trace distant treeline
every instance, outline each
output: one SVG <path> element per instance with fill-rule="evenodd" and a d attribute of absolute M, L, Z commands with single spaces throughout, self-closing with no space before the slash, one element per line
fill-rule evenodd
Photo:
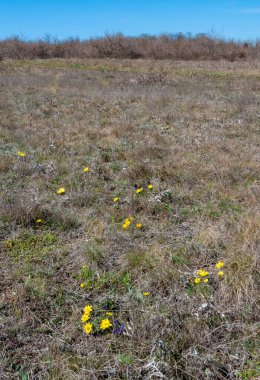
<path fill-rule="evenodd" d="M 0 59 L 37 59 L 60 58 L 116 58 L 139 59 L 145 58 L 154 59 L 197 60 L 219 60 L 223 59 L 231 61 L 240 60 L 255 59 L 260 58 L 260 40 L 254 43 L 246 42 L 236 42 L 213 37 L 203 34 L 199 34 L 194 36 L 179 34 L 174 35 L 166 34 L 157 36 L 143 35 L 136 37 L 128 37 L 121 34 L 116 34 L 112 35 L 106 35 L 100 38 L 95 38 L 84 40 L 73 38 L 61 41 L 46 35 L 43 39 L 31 41 L 23 40 L 17 37 L 8 38 L 4 40 L 0 40 Z"/>

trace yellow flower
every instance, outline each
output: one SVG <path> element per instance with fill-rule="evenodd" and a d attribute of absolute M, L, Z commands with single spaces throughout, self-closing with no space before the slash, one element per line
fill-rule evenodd
<path fill-rule="evenodd" d="M 65 188 L 60 188 L 57 190 L 57 194 L 59 195 L 61 195 L 65 194 Z"/>
<path fill-rule="evenodd" d="M 199 284 L 201 280 L 201 278 L 195 278 L 194 282 L 195 284 Z"/>
<path fill-rule="evenodd" d="M 224 265 L 224 262 L 220 261 L 218 261 L 215 266 L 217 269 L 221 269 Z"/>
<path fill-rule="evenodd" d="M 36 223 L 42 223 L 42 218 L 41 220 L 40 218 L 36 220 Z"/>
<path fill-rule="evenodd" d="M 138 194 L 142 192 L 143 190 L 143 188 L 139 188 L 136 190 L 136 194 Z"/>
<path fill-rule="evenodd" d="M 81 288 L 84 288 L 85 286 L 84 282 L 83 284 L 82 282 L 80 285 Z"/>
<path fill-rule="evenodd" d="M 113 200 L 115 204 L 116 203 L 119 201 L 119 197 L 115 197 Z"/>
<path fill-rule="evenodd" d="M 147 297 L 148 296 L 150 296 L 150 292 L 143 292 L 143 295 Z"/>
<path fill-rule="evenodd" d="M 198 275 L 202 277 L 203 277 L 207 276 L 209 272 L 207 271 L 202 270 L 204 269 L 199 269 L 197 272 Z"/>
<path fill-rule="evenodd" d="M 149 184 L 148 187 L 149 190 L 152 190 L 153 189 L 153 185 L 151 184 Z"/>
<path fill-rule="evenodd" d="M 92 331 L 93 327 L 91 323 L 86 323 L 83 327 L 84 330 L 86 334 L 90 334 Z"/>
<path fill-rule="evenodd" d="M 83 265 L 82 268 L 85 269 L 88 267 L 85 265 Z"/>
<path fill-rule="evenodd" d="M 27 154 L 21 151 L 18 151 L 17 154 L 21 157 L 25 157 L 26 155 Z"/>
<path fill-rule="evenodd" d="M 208 283 L 209 280 L 206 278 L 205 280 L 204 278 L 204 283 Z"/>
<path fill-rule="evenodd" d="M 92 312 L 93 308 L 91 305 L 86 305 L 83 310 L 84 310 L 84 314 L 90 314 Z"/>
<path fill-rule="evenodd" d="M 113 317 L 113 313 L 111 312 L 106 312 L 106 315 L 111 317 L 112 315 Z"/>
<path fill-rule="evenodd" d="M 103 319 L 100 324 L 100 329 L 103 330 L 110 328 L 112 325 L 112 324 L 108 318 L 104 319 Z"/>
<path fill-rule="evenodd" d="M 137 223 L 136 226 L 137 230 L 138 229 L 142 228 L 142 224 L 141 223 Z"/>
<path fill-rule="evenodd" d="M 89 171 L 89 167 L 85 167 L 83 170 L 84 173 L 87 173 Z"/>
<path fill-rule="evenodd" d="M 131 216 L 130 215 L 129 219 L 126 220 L 129 220 L 131 222 L 135 219 Z"/>
<path fill-rule="evenodd" d="M 90 314 L 88 313 L 84 313 L 81 318 L 81 320 L 83 323 L 87 322 L 90 318 Z"/>
<path fill-rule="evenodd" d="M 220 277 L 224 276 L 224 272 L 222 271 L 220 271 L 216 274 Z"/>
<path fill-rule="evenodd" d="M 123 230 L 124 229 L 127 229 L 130 225 L 131 223 L 129 219 L 126 219 L 122 225 Z"/>

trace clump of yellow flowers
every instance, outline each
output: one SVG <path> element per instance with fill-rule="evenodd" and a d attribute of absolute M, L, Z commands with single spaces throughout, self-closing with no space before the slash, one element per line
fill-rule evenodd
<path fill-rule="evenodd" d="M 83 310 L 83 313 L 81 317 L 81 321 L 83 324 L 83 329 L 86 334 L 88 334 L 92 333 L 96 324 L 97 323 L 92 324 L 90 321 L 91 314 L 93 310 L 93 307 L 90 305 L 86 305 Z M 113 325 L 110 320 L 109 318 L 103 318 L 99 323 L 99 329 L 103 331 L 106 330 L 110 329 Z M 113 313 L 111 312 L 106 312 L 106 316 L 109 317 L 113 316 Z"/>
<path fill-rule="evenodd" d="M 200 277 L 196 277 L 194 280 L 194 283 L 197 284 L 199 284 L 201 282 L 202 278 L 208 276 L 209 272 L 204 270 L 201 267 L 197 272 L 197 276 L 198 276 Z M 208 278 L 206 278 L 202 280 L 204 281 L 202 282 L 206 283 L 208 282 Z"/>
<path fill-rule="evenodd" d="M 119 197 L 114 197 L 113 202 L 116 203 L 119 201 Z"/>
<path fill-rule="evenodd" d="M 202 270 L 204 269 L 199 269 L 197 272 L 198 275 L 202 277 L 204 277 L 208 275 L 210 273 L 207 271 Z"/>
<path fill-rule="evenodd" d="M 136 190 L 136 194 L 140 194 L 143 190 L 142 186 L 141 188 L 137 188 Z"/>
<path fill-rule="evenodd" d="M 123 221 L 122 228 L 124 230 L 128 229 L 133 221 L 134 221 L 134 219 L 131 215 L 129 218 L 127 218 Z M 135 226 L 136 229 L 141 229 L 143 225 L 140 223 L 136 223 Z"/>
<path fill-rule="evenodd" d="M 215 266 L 216 269 L 220 269 L 223 268 L 224 264 L 224 262 L 222 261 L 218 261 Z M 217 272 L 218 277 L 222 277 L 224 276 L 224 272 L 221 270 Z"/>
<path fill-rule="evenodd" d="M 26 155 L 27 154 L 21 151 L 18 151 L 17 154 L 21 157 L 25 157 Z"/>
<path fill-rule="evenodd" d="M 197 272 L 197 277 L 195 277 L 194 282 L 195 284 L 199 284 L 203 280 L 204 283 L 208 283 L 209 279 L 207 278 L 203 278 L 208 276 L 209 272 L 200 268 Z M 218 261 L 215 265 L 215 267 L 218 271 L 219 270 L 217 273 L 217 276 L 220 278 L 224 276 L 224 272 L 221 270 L 220 270 L 219 269 L 223 268 L 224 264 L 224 262 L 223 261 Z"/>
<path fill-rule="evenodd" d="M 81 322 L 84 323 L 83 328 L 83 329 L 87 335 L 91 333 L 93 329 L 93 325 L 89 322 L 86 321 L 89 321 L 91 312 L 93 311 L 93 309 L 91 305 L 86 305 L 83 310 L 83 314 L 81 318 Z"/>
<path fill-rule="evenodd" d="M 131 215 L 130 217 L 125 219 L 122 225 L 122 228 L 125 230 L 130 226 L 134 219 Z"/>
<path fill-rule="evenodd" d="M 85 167 L 83 170 L 84 174 L 85 173 L 89 172 L 89 167 Z"/>

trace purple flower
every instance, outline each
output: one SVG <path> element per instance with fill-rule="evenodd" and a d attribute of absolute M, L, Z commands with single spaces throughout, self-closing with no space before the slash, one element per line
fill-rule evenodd
<path fill-rule="evenodd" d="M 113 329 L 113 333 L 117 334 L 121 334 L 126 331 L 126 330 L 123 324 L 118 323 L 120 322 L 115 321 L 114 324 L 115 328 Z"/>

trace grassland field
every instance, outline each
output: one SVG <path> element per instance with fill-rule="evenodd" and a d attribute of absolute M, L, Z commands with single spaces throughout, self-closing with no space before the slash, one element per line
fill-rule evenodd
<path fill-rule="evenodd" d="M 260 182 L 260 62 L 184 62 L 145 60 L 95 59 L 50 59 L 26 61 L 4 60 L 0 63 L 0 318 L 0 380 L 148 380 L 164 379 L 175 380 L 260 379 L 259 322 Z"/>

